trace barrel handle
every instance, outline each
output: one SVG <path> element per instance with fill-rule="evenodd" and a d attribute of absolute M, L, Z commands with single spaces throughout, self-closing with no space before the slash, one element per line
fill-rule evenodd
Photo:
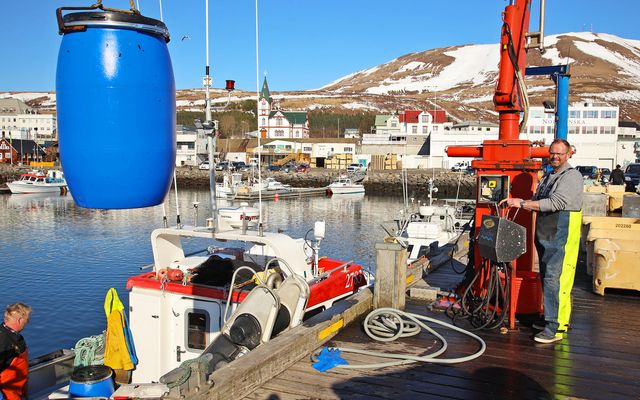
<path fill-rule="evenodd" d="M 130 2 L 131 9 L 129 10 L 120 9 L 104 7 L 102 4 L 102 0 L 98 0 L 96 3 L 88 7 L 63 7 L 57 8 L 56 12 L 59 30 L 59 34 L 82 31 L 86 30 L 86 25 L 65 26 L 63 19 L 62 12 L 66 10 L 73 10 L 77 11 L 86 10 L 92 10 L 99 9 L 103 11 L 110 11 L 127 13 L 134 14 L 140 14 L 140 12 L 135 8 L 133 0 L 128 1 Z"/>

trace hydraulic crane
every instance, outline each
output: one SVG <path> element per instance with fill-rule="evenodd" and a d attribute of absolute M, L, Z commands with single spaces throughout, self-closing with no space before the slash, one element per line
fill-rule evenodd
<path fill-rule="evenodd" d="M 543 50 L 544 0 L 540 0 L 540 24 L 538 32 L 529 32 L 529 24 L 532 0 L 511 0 L 502 14 L 503 24 L 501 29 L 499 75 L 493 99 L 496 110 L 499 114 L 499 138 L 495 140 L 485 140 L 480 146 L 452 146 L 447 148 L 447 154 L 452 157 L 474 157 L 471 166 L 476 170 L 477 184 L 477 199 L 470 251 L 470 262 L 474 279 L 466 279 L 462 291 L 477 299 L 484 298 L 475 308 L 495 315 L 497 308 L 504 316 L 497 324 L 489 320 L 484 326 L 500 326 L 507 316 L 509 329 L 515 329 L 515 313 L 540 313 L 542 309 L 542 292 L 539 278 L 534 270 L 535 256 L 534 237 L 535 217 L 532 212 L 523 210 L 507 217 L 524 228 L 522 237 L 497 230 L 506 215 L 497 206 L 501 200 L 510 197 L 530 199 L 534 193 L 542 163 L 538 158 L 548 157 L 548 148 L 534 147 L 530 141 L 519 139 L 519 133 L 526 124 L 528 109 L 528 101 L 524 80 L 527 51 L 532 48 Z M 484 229 L 500 235 L 493 238 L 493 256 L 487 256 L 486 248 L 482 248 L 483 238 L 477 238 L 484 225 Z M 514 260 L 496 254 L 504 253 L 511 254 L 509 246 L 521 246 L 522 251 L 513 253 Z M 501 282 L 503 290 L 489 293 Z M 495 302 L 491 302 L 486 296 L 495 297 Z"/>

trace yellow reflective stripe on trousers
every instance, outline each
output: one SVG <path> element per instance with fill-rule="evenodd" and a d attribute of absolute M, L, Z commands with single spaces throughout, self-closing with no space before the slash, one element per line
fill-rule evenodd
<path fill-rule="evenodd" d="M 571 295 L 575 274 L 578 255 L 580 242 L 580 237 L 582 218 L 582 211 L 571 211 L 569 215 L 568 234 L 564 249 L 564 258 L 560 277 L 559 294 L 558 319 L 559 328 L 562 329 L 569 324 L 571 309 Z"/>

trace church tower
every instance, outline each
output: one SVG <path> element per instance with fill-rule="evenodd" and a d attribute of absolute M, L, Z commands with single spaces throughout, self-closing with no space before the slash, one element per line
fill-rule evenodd
<path fill-rule="evenodd" d="M 267 81 L 266 76 L 265 76 L 264 80 L 258 101 L 258 119 L 257 123 L 258 127 L 258 131 L 262 138 L 268 138 L 269 122 L 269 116 L 271 111 L 273 99 L 270 95 L 270 93 Z"/>

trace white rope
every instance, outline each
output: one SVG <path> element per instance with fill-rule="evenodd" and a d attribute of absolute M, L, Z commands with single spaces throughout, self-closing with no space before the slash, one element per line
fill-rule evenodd
<path fill-rule="evenodd" d="M 421 332 L 420 327 L 428 331 L 442 342 L 442 347 L 434 352 L 423 356 L 417 356 L 408 354 L 373 352 L 360 349 L 339 347 L 342 352 L 366 355 L 399 360 L 381 363 L 336 365 L 335 368 L 354 369 L 374 369 L 407 364 L 417 362 L 423 362 L 441 364 L 452 364 L 470 361 L 482 355 L 486 349 L 486 345 L 482 338 L 473 333 L 448 323 L 436 319 L 391 308 L 380 308 L 369 313 L 364 322 L 364 329 L 368 336 L 377 341 L 384 342 L 389 342 L 401 337 L 415 336 Z M 421 321 L 438 324 L 471 337 L 480 343 L 480 349 L 471 355 L 454 358 L 436 358 L 447 350 L 448 344 L 444 337 L 432 328 Z"/>

